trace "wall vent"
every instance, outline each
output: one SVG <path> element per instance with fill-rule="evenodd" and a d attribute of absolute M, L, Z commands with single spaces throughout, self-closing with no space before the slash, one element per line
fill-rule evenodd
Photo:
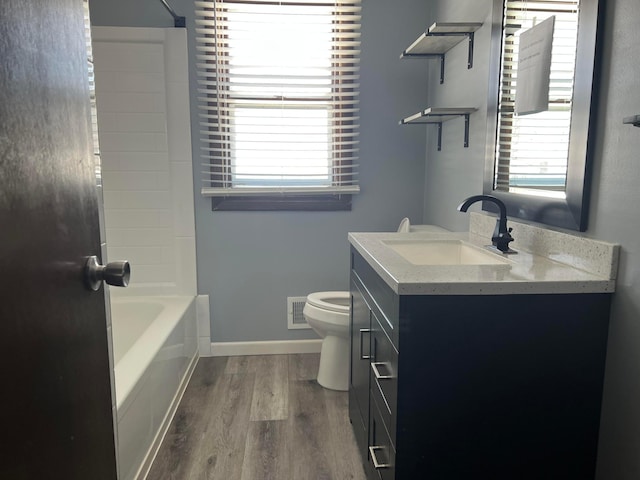
<path fill-rule="evenodd" d="M 301 297 L 287 297 L 287 315 L 288 329 L 307 329 L 311 328 L 307 323 L 303 315 L 303 310 L 306 300 L 306 295 Z"/>

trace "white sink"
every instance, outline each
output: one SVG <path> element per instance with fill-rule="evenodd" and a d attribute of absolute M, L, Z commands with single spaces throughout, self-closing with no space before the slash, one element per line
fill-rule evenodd
<path fill-rule="evenodd" d="M 413 239 L 409 240 L 387 240 L 382 242 L 409 262 L 415 265 L 502 265 L 509 264 L 508 260 L 502 258 L 498 255 L 460 240 L 428 240 Z"/>

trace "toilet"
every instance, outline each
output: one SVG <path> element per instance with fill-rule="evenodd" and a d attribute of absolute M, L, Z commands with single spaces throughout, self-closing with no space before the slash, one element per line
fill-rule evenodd
<path fill-rule="evenodd" d="M 350 291 L 326 291 L 312 293 L 307 296 L 303 314 L 308 324 L 323 340 L 322 344 L 319 370 L 317 380 L 320 385 L 328 389 L 343 391 L 348 390 L 350 353 L 349 327 L 350 309 Z M 398 233 L 406 233 L 419 231 L 438 232 L 447 232 L 447 230 L 434 225 L 411 225 L 408 218 L 403 218 L 398 228 Z"/>
<path fill-rule="evenodd" d="M 333 390 L 344 391 L 348 390 L 349 360 L 349 327 L 350 305 L 350 291 L 326 291 L 312 293 L 307 296 L 303 314 L 309 326 L 319 335 L 323 338 L 321 350 L 320 363 L 317 378 L 318 383 L 325 388 Z"/>

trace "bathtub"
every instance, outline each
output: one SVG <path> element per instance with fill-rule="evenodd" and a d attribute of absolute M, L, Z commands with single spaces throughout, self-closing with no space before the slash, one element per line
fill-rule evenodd
<path fill-rule="evenodd" d="M 144 478 L 168 427 L 197 360 L 197 335 L 195 297 L 179 296 L 153 297 L 114 297 L 112 293 L 111 308 L 117 425 L 119 476 L 120 480 Z"/>

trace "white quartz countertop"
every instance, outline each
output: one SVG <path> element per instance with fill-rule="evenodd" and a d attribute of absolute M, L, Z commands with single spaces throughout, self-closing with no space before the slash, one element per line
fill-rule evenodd
<path fill-rule="evenodd" d="M 517 254 L 507 255 L 490 253 L 506 260 L 504 265 L 414 265 L 383 242 L 391 240 L 462 240 L 480 247 L 490 244 L 490 237 L 469 233 L 418 231 L 411 233 L 349 233 L 349 241 L 353 246 L 392 289 L 395 293 L 403 295 L 477 295 L 599 293 L 612 293 L 615 289 L 615 268 L 609 269 L 613 274 L 593 272 L 571 266 L 582 264 L 578 261 L 572 261 L 570 256 L 566 257 L 570 263 L 566 263 L 556 260 L 557 255 L 544 256 L 520 249 Z M 616 259 L 603 259 L 617 264 L 617 248 L 611 248 Z"/>

